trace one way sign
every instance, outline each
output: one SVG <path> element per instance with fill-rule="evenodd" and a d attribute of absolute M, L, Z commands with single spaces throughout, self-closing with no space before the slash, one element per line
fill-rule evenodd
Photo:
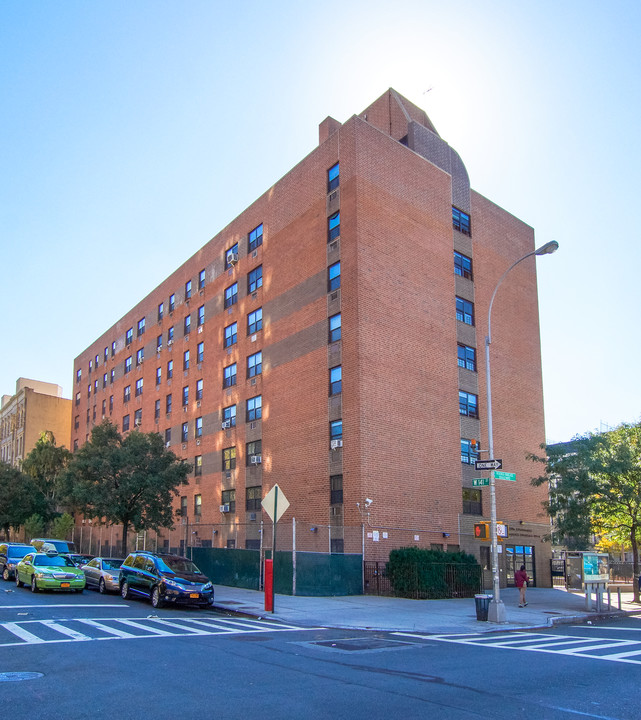
<path fill-rule="evenodd" d="M 492 460 L 475 461 L 475 470 L 498 470 L 502 468 L 502 459 L 490 459 Z"/>

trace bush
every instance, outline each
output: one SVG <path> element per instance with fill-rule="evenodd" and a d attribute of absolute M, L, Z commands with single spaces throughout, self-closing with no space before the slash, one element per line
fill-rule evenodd
<path fill-rule="evenodd" d="M 481 569 L 475 557 L 464 552 L 450 553 L 439 550 L 429 550 L 411 546 L 392 550 L 386 568 L 386 573 L 396 594 L 402 597 L 425 598 L 433 599 L 457 597 L 470 597 L 480 590 Z"/>

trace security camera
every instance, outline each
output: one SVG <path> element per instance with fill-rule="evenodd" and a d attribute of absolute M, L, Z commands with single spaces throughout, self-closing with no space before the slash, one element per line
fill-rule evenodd
<path fill-rule="evenodd" d="M 372 504 L 373 500 L 369 498 L 366 498 L 365 502 L 365 506 L 368 507 Z"/>

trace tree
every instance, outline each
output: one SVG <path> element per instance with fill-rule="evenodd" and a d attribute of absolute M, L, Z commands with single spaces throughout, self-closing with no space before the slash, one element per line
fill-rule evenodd
<path fill-rule="evenodd" d="M 51 525 L 51 533 L 53 538 L 66 539 L 73 528 L 75 524 L 74 518 L 68 513 L 64 513 L 56 518 L 55 517 Z"/>
<path fill-rule="evenodd" d="M 23 472 L 33 478 L 38 489 L 47 503 L 43 513 L 47 521 L 55 516 L 59 503 L 60 479 L 72 456 L 70 452 L 64 447 L 57 447 L 55 438 L 52 432 L 44 431 L 40 436 L 34 447 L 24 459 L 22 467 Z"/>
<path fill-rule="evenodd" d="M 534 458 L 546 463 L 546 475 L 533 480 L 533 484 L 539 485 L 545 482 L 550 483 L 550 498 L 547 509 L 555 524 L 556 530 L 563 538 L 587 546 L 590 533 L 624 543 L 631 548 L 633 556 L 634 592 L 635 601 L 639 600 L 638 578 L 639 574 L 638 550 L 641 539 L 641 423 L 632 425 L 624 424 L 612 431 L 580 437 L 567 444 L 547 446 L 547 458 Z"/>
<path fill-rule="evenodd" d="M 123 437 L 112 423 L 106 420 L 93 428 L 90 440 L 75 453 L 65 473 L 66 492 L 87 517 L 123 525 L 122 537 L 123 553 L 127 548 L 127 535 L 130 527 L 139 532 L 150 529 L 173 528 L 172 500 L 178 493 L 178 487 L 185 484 L 192 467 L 166 448 L 160 434 L 134 431 Z"/>
<path fill-rule="evenodd" d="M 32 514 L 44 512 L 45 506 L 44 502 L 33 481 L 29 476 L 25 476 L 20 470 L 4 462 L 0 462 L 0 496 L 3 500 L 0 504 L 0 526 L 7 538 L 12 527 L 16 532 Z"/>
<path fill-rule="evenodd" d="M 26 519 L 24 523 L 25 541 L 28 542 L 32 539 L 44 534 L 45 523 L 41 515 L 34 513 Z"/>

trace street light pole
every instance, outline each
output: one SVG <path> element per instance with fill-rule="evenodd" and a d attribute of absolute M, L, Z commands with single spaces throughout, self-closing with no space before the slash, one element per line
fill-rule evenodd
<path fill-rule="evenodd" d="M 485 359 L 486 363 L 487 419 L 488 445 L 489 459 L 494 459 L 491 383 L 490 360 L 491 328 L 491 315 L 494 299 L 501 284 L 510 271 L 517 265 L 529 257 L 554 253 L 560 247 L 556 241 L 552 241 L 525 255 L 512 264 L 503 274 L 499 280 L 492 294 L 488 311 L 487 334 L 485 341 Z M 491 529 L 491 562 L 493 586 L 493 596 L 488 608 L 488 620 L 497 623 L 506 622 L 506 612 L 505 607 L 500 597 L 500 581 L 498 559 L 497 517 L 496 504 L 495 470 L 491 468 L 490 475 Z"/>

